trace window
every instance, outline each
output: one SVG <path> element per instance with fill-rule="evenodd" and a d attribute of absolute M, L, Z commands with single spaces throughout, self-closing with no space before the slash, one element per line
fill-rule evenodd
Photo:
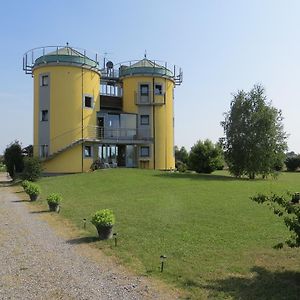
<path fill-rule="evenodd" d="M 84 157 L 87 157 L 88 158 L 92 157 L 92 146 L 88 145 L 85 145 L 84 148 Z"/>
<path fill-rule="evenodd" d="M 143 157 L 149 157 L 150 155 L 150 148 L 147 146 L 142 146 L 140 149 L 140 156 Z"/>
<path fill-rule="evenodd" d="M 149 94 L 149 85 L 147 84 L 141 84 L 140 87 L 140 92 L 141 96 L 148 96 Z"/>
<path fill-rule="evenodd" d="M 162 95 L 163 94 L 162 91 L 162 84 L 155 84 L 155 95 Z"/>
<path fill-rule="evenodd" d="M 141 115 L 140 120 L 140 124 L 143 125 L 149 125 L 149 115 Z"/>
<path fill-rule="evenodd" d="M 40 121 L 48 121 L 48 110 L 42 110 L 41 113 L 40 117 Z"/>
<path fill-rule="evenodd" d="M 84 107 L 89 108 L 93 108 L 93 97 L 91 96 L 84 96 Z"/>
<path fill-rule="evenodd" d="M 47 75 L 42 75 L 41 78 L 41 84 L 39 85 L 44 86 L 48 86 L 49 76 Z"/>
<path fill-rule="evenodd" d="M 47 157 L 48 155 L 48 145 L 44 144 L 46 145 L 40 145 L 40 157 L 43 158 Z"/>

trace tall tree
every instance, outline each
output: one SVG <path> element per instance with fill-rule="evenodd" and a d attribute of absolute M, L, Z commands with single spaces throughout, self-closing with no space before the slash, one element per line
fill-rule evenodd
<path fill-rule="evenodd" d="M 260 174 L 264 177 L 273 173 L 279 165 L 283 165 L 285 157 L 284 152 L 287 148 L 286 140 L 287 136 L 284 130 L 282 120 L 283 120 L 281 111 L 272 106 L 267 100 L 264 88 L 260 85 L 255 85 L 250 92 L 239 91 L 234 96 L 229 111 L 225 113 L 225 120 L 220 124 L 224 127 L 225 139 L 224 144 L 225 158 L 231 173 L 238 177 L 245 175 L 254 180 L 256 175 Z"/>

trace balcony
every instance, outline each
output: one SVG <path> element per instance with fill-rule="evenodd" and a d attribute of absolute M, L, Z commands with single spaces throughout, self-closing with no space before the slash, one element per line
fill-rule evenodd
<path fill-rule="evenodd" d="M 108 128 L 97 126 L 88 126 L 84 133 L 84 139 L 88 141 L 96 141 L 102 143 L 131 144 L 143 144 L 152 142 L 153 138 L 151 137 L 151 133 L 150 129 L 130 128 Z"/>

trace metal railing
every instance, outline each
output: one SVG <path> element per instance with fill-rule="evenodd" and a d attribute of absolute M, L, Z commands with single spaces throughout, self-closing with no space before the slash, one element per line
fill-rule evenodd
<path fill-rule="evenodd" d="M 85 141 L 102 142 L 106 142 L 117 143 L 119 142 L 132 144 L 136 142 L 148 142 L 152 140 L 151 132 L 150 128 L 104 128 L 106 127 L 88 125 L 84 127 L 78 127 L 74 129 L 69 130 L 61 134 L 50 140 L 50 145 L 35 145 L 34 148 L 39 157 L 46 158 L 52 155 L 63 151 L 75 145 Z"/>
<path fill-rule="evenodd" d="M 45 63 L 50 62 L 60 62 L 62 56 L 64 57 L 62 61 L 77 63 L 83 65 L 88 65 L 92 68 L 98 69 L 99 63 L 99 54 L 81 48 L 75 47 L 70 47 L 67 42 L 67 45 L 61 46 L 47 46 L 34 48 L 26 52 L 23 56 L 23 69 L 26 74 L 32 74 L 32 70 L 36 65 Z M 66 53 L 61 54 L 60 50 L 65 48 Z M 68 57 L 73 59 L 67 59 Z"/>
<path fill-rule="evenodd" d="M 115 128 L 109 128 L 97 126 L 88 126 L 87 125 L 85 134 L 84 139 L 101 140 L 129 141 L 133 142 L 139 140 L 151 140 L 151 133 L 150 128 Z"/>
<path fill-rule="evenodd" d="M 181 68 L 175 65 L 169 64 L 165 61 L 145 59 L 146 60 L 134 60 L 122 62 L 117 64 L 112 68 L 105 68 L 101 69 L 101 75 L 103 79 L 113 79 L 117 80 L 121 77 L 140 73 L 152 75 L 157 75 L 164 76 L 168 77 L 172 79 L 176 85 L 180 85 L 183 80 L 183 72 Z"/>

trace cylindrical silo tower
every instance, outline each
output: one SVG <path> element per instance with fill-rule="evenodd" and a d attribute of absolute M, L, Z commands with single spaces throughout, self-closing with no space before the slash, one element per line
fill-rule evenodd
<path fill-rule="evenodd" d="M 43 161 L 44 172 L 53 173 L 70 173 L 87 171 L 98 154 L 97 146 L 93 144 L 92 139 L 94 135 L 93 131 L 96 125 L 96 113 L 100 106 L 99 88 L 100 78 L 100 72 L 98 67 L 97 56 L 94 57 L 88 56 L 85 50 L 79 50 L 71 47 L 67 46 L 44 47 L 31 50 L 25 54 L 23 64 L 24 70 L 32 75 L 34 79 L 34 156 L 40 157 Z"/>
<path fill-rule="evenodd" d="M 174 144 L 174 88 L 176 84 L 180 84 L 182 80 L 182 74 L 181 70 L 177 70 L 173 67 L 171 72 L 166 63 L 150 60 L 146 58 L 139 61 L 129 62 L 125 64 L 121 64 L 119 71 L 123 86 L 123 110 L 130 113 L 137 114 L 137 121 L 138 135 L 144 136 L 149 134 L 152 142 L 150 144 L 138 145 L 138 164 L 140 168 L 145 168 L 166 170 L 175 168 Z"/>

